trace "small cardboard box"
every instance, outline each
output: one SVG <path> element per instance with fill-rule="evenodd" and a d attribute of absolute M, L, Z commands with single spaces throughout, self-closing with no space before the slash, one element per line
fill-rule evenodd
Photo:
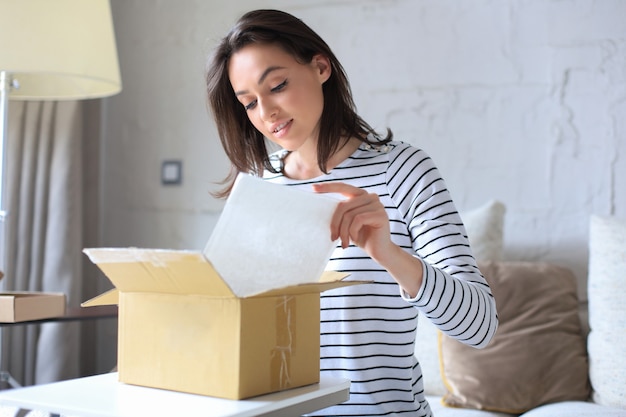
<path fill-rule="evenodd" d="M 64 293 L 54 293 L 23 291 L 0 292 L 0 322 L 5 323 L 11 323 L 42 319 L 54 317 L 59 317 L 65 315 L 66 299 Z"/>
<path fill-rule="evenodd" d="M 237 297 L 201 252 L 134 248 L 123 249 L 102 248 L 83 250 L 117 288 L 87 302 L 83 306 L 116 303 L 119 296 L 119 315 L 118 362 L 119 380 L 125 383 L 232 399 L 240 399 L 319 382 L 319 293 L 326 290 L 359 283 L 354 281 L 341 281 L 346 275 L 334 272 L 325 272 L 317 282 L 305 283 L 268 291 L 248 297 Z"/>

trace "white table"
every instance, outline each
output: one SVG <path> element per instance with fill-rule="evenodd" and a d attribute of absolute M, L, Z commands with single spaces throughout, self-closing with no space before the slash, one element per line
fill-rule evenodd
<path fill-rule="evenodd" d="M 350 381 L 342 379 L 321 378 L 320 383 L 243 400 L 237 401 L 124 384 L 118 381 L 117 372 L 23 388 L 0 391 L 0 405 L 40 410 L 55 414 L 83 417 L 139 417 L 205 416 L 220 417 L 276 416 L 294 417 L 343 402 L 348 400 Z"/>

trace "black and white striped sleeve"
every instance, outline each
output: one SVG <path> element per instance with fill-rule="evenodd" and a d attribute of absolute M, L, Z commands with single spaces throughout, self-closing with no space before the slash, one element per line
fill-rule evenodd
<path fill-rule="evenodd" d="M 432 160 L 424 151 L 409 146 L 395 148 L 389 162 L 387 179 L 390 195 L 409 226 L 414 255 L 423 262 L 423 283 L 416 297 L 412 299 L 403 293 L 403 298 L 415 306 L 445 334 L 473 347 L 481 348 L 487 345 L 495 333 L 498 323 L 495 301 L 488 285 L 478 268 L 472 253 L 461 218 L 457 211 L 444 181 Z"/>

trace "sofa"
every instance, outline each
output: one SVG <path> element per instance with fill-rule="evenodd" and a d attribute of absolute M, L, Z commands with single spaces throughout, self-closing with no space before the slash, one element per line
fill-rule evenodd
<path fill-rule="evenodd" d="M 481 207 L 461 214 L 482 273 L 490 284 L 497 304 L 500 323 L 495 337 L 486 348 L 479 350 L 468 347 L 442 334 L 427 319 L 420 316 L 415 353 L 423 370 L 426 395 L 435 417 L 626 417 L 626 221 L 609 217 L 591 216 L 589 224 L 589 264 L 587 277 L 577 279 L 571 270 L 564 266 L 546 262 L 503 260 L 503 230 L 505 207 L 501 202 L 491 201 Z M 586 288 L 588 301 L 578 295 Z"/>

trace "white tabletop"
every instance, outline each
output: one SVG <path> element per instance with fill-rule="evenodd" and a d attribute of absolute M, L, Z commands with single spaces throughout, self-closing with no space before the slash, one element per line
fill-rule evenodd
<path fill-rule="evenodd" d="M 294 417 L 346 401 L 349 395 L 350 381 L 342 379 L 321 378 L 321 383 L 238 401 L 130 385 L 119 382 L 117 372 L 100 375 L 22 388 L 0 391 L 0 405 L 17 406 L 25 409 L 40 410 L 55 414 L 82 417 L 163 417 L 182 416 L 243 417 L 264 415 Z"/>

